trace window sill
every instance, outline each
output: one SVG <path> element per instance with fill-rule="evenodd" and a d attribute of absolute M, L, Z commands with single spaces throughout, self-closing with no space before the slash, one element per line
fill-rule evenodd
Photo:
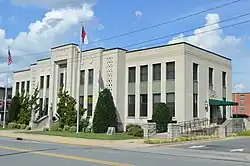
<path fill-rule="evenodd" d="M 140 116 L 139 119 L 148 119 L 148 117 L 146 116 Z"/>
<path fill-rule="evenodd" d="M 135 116 L 128 116 L 127 119 L 135 119 Z"/>

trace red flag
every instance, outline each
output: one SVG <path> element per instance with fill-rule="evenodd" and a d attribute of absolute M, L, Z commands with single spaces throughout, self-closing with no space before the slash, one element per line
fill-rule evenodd
<path fill-rule="evenodd" d="M 8 65 L 12 64 L 12 59 L 9 47 L 8 50 L 8 58 L 7 62 L 8 60 Z"/>
<path fill-rule="evenodd" d="M 87 44 L 88 44 L 87 34 L 84 28 L 84 26 L 82 26 L 82 30 L 81 35 L 82 39 L 82 43 Z"/>

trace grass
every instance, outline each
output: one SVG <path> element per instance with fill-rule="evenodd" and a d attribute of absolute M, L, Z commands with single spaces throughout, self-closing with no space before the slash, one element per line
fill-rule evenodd
<path fill-rule="evenodd" d="M 85 133 L 81 132 L 77 134 L 77 133 L 72 132 L 58 131 L 31 131 L 27 132 L 21 132 L 24 133 L 33 134 L 50 135 L 55 136 L 72 137 L 79 138 L 90 139 L 107 140 L 119 140 L 134 139 L 138 139 L 138 137 L 135 137 L 131 135 L 129 135 L 125 133 L 117 133 L 114 135 L 106 135 L 106 133 Z"/>
<path fill-rule="evenodd" d="M 246 130 L 238 133 L 230 133 L 229 132 L 228 137 L 232 137 L 243 136 L 250 136 L 250 130 Z"/>
<path fill-rule="evenodd" d="M 198 136 L 196 137 L 180 137 L 172 139 L 148 139 L 144 141 L 144 143 L 149 144 L 164 144 L 178 142 L 184 142 L 198 140 L 203 140 L 210 139 L 219 138 L 215 136 Z"/>

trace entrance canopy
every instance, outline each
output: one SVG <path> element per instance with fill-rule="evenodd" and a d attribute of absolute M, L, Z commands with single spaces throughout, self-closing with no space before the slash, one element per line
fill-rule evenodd
<path fill-rule="evenodd" d="M 212 106 L 237 106 L 238 104 L 239 103 L 231 101 L 217 100 L 213 99 L 209 99 L 209 105 Z"/>

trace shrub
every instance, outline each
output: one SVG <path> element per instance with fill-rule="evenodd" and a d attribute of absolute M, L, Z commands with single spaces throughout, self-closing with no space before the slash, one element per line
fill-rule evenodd
<path fill-rule="evenodd" d="M 71 126 L 66 125 L 63 127 L 63 131 L 69 131 L 70 127 Z"/>
<path fill-rule="evenodd" d="M 11 121 L 17 121 L 18 119 L 18 115 L 20 111 L 20 99 L 18 94 L 14 96 L 11 101 L 10 107 L 8 113 L 8 120 Z"/>
<path fill-rule="evenodd" d="M 19 124 L 21 123 L 17 124 L 16 128 L 19 129 L 21 129 L 21 124 Z"/>
<path fill-rule="evenodd" d="M 58 131 L 63 131 L 63 129 L 62 128 L 58 128 Z"/>
<path fill-rule="evenodd" d="M 86 133 L 91 133 L 92 132 L 92 128 L 91 127 L 87 127 L 85 130 Z"/>
<path fill-rule="evenodd" d="M 30 126 L 26 126 L 26 130 L 31 130 L 31 127 Z"/>
<path fill-rule="evenodd" d="M 95 112 L 93 120 L 93 132 L 98 133 L 106 133 L 109 126 L 110 127 L 115 127 L 116 131 L 117 130 L 118 122 L 117 117 L 116 108 L 114 104 L 112 95 L 109 89 L 108 88 L 104 88 L 99 94 L 98 100 L 96 105 Z"/>
<path fill-rule="evenodd" d="M 13 122 L 8 123 L 8 126 L 6 126 L 10 129 L 14 129 L 17 128 L 17 123 Z"/>
<path fill-rule="evenodd" d="M 21 124 L 21 125 L 20 129 L 24 130 L 26 127 L 26 125 L 25 124 Z"/>
<path fill-rule="evenodd" d="M 76 132 L 77 129 L 76 126 L 71 126 L 69 130 L 71 132 Z"/>
<path fill-rule="evenodd" d="M 143 135 L 143 129 L 140 127 L 142 126 L 136 125 L 131 124 L 126 126 L 126 133 L 127 131 L 128 135 L 132 135 L 136 137 L 142 137 Z"/>
<path fill-rule="evenodd" d="M 240 132 L 236 135 L 241 136 L 250 136 L 250 131 L 249 130 L 245 130 L 245 131 Z"/>
<path fill-rule="evenodd" d="M 167 128 L 168 122 L 169 124 L 172 120 L 172 116 L 167 106 L 167 104 L 163 103 L 160 103 L 156 104 L 155 108 L 154 108 L 152 117 L 152 121 L 156 123 L 156 127 L 158 132 L 167 132 Z"/>
<path fill-rule="evenodd" d="M 44 127 L 43 130 L 44 131 L 49 131 L 49 128 L 48 127 Z"/>
<path fill-rule="evenodd" d="M 54 123 L 51 125 L 50 131 L 58 131 L 58 130 L 60 127 L 60 123 L 58 122 Z"/>

